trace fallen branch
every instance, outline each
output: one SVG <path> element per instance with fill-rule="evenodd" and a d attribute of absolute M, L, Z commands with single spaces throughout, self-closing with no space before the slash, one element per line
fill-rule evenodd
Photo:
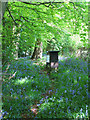
<path fill-rule="evenodd" d="M 9 80 L 15 76 L 17 72 L 16 72 L 11 76 L 10 75 Z"/>
<path fill-rule="evenodd" d="M 17 73 L 17 70 L 14 74 L 9 77 L 7 81 L 3 81 L 6 82 L 7 82 L 14 77 L 15 77 L 16 73 Z M 11 75 L 7 73 L 6 73 L 5 75 Z M 5 77 L 5 76 L 4 75 L 4 77 Z"/>

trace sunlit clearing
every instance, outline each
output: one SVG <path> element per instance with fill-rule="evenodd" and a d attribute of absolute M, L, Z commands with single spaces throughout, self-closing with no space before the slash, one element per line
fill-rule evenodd
<path fill-rule="evenodd" d="M 77 80 L 74 80 L 74 84 L 77 84 Z"/>
<path fill-rule="evenodd" d="M 66 73 L 69 73 L 70 70 L 67 70 Z"/>
<path fill-rule="evenodd" d="M 16 86 L 18 84 L 23 84 L 28 82 L 29 80 L 25 77 L 26 78 L 19 79 L 15 82 Z"/>
<path fill-rule="evenodd" d="M 63 102 L 63 97 L 61 100 L 57 100 L 59 103 Z"/>

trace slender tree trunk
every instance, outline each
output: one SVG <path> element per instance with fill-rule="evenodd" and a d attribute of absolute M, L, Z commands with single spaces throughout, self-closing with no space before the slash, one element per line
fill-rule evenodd
<path fill-rule="evenodd" d="M 16 51 L 14 53 L 14 58 L 17 59 L 18 59 L 18 55 L 19 47 L 18 49 L 19 43 L 20 37 L 19 39 L 20 35 L 20 31 L 19 33 L 18 31 L 17 36 L 18 41 L 14 43 L 15 47 L 16 47 Z M 13 28 L 13 37 L 15 34 L 16 30 L 15 29 L 15 25 Z"/>
<path fill-rule="evenodd" d="M 7 1 L 7 2 L 3 2 L 5 1 L 1 2 L 0 0 L 0 12 L 1 10 L 0 17 L 1 21 L 2 20 L 7 6 L 8 5 L 8 0 Z"/>
<path fill-rule="evenodd" d="M 2 27 L 2 21 L 1 21 L 3 17 L 7 4 L 7 2 L 5 3 L 6 2 L 1 2 L 0 0 L 0 31 Z M 2 93 L 2 52 L 0 52 L 0 93 Z M 1 102 L 0 107 L 0 116 L 2 116 L 2 94 L 0 98 L 0 104 Z M 2 44 L 0 39 L 0 49 L 2 49 Z M 1 36 L 1 31 L 0 33 L 0 38 Z M 2 117 L 1 118 L 2 120 Z"/>
<path fill-rule="evenodd" d="M 38 58 L 42 59 L 42 43 L 39 38 L 38 40 L 37 38 L 37 41 L 35 45 L 34 51 L 32 56 L 31 59 L 38 59 Z"/>

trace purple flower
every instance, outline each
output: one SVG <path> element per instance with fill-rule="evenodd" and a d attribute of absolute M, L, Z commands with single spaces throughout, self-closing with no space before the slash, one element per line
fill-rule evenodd
<path fill-rule="evenodd" d="M 80 95 L 80 91 L 76 92 Z"/>
<path fill-rule="evenodd" d="M 48 113 L 51 114 L 51 111 Z"/>
<path fill-rule="evenodd" d="M 73 92 L 72 94 L 74 95 L 75 91 L 73 89 L 72 93 Z"/>
<path fill-rule="evenodd" d="M 44 97 L 47 99 L 48 97 L 49 96 Z"/>
<path fill-rule="evenodd" d="M 18 99 L 18 97 L 15 98 Z"/>
<path fill-rule="evenodd" d="M 13 91 L 12 87 L 10 90 Z"/>
<path fill-rule="evenodd" d="M 25 88 L 26 87 L 22 88 L 25 89 Z"/>
<path fill-rule="evenodd" d="M 62 95 L 60 99 L 61 101 L 62 99 Z"/>
<path fill-rule="evenodd" d="M 79 88 L 82 89 L 82 87 Z"/>
<path fill-rule="evenodd" d="M 49 90 L 49 95 L 50 93 L 50 92 L 53 90 Z"/>
<path fill-rule="evenodd" d="M 70 91 L 71 92 L 72 92 L 71 88 Z"/>
<path fill-rule="evenodd" d="M 7 116 L 7 111 L 6 111 L 2 113 L 3 115 L 6 114 Z"/>
<path fill-rule="evenodd" d="M 42 102 L 43 101 L 40 101 L 40 105 Z"/>
<path fill-rule="evenodd" d="M 84 85 L 85 88 L 87 88 L 87 85 Z"/>
<path fill-rule="evenodd" d="M 11 105 L 10 110 L 12 110 L 12 106 Z"/>
<path fill-rule="evenodd" d="M 20 95 L 21 99 L 23 96 L 24 95 Z"/>
<path fill-rule="evenodd" d="M 67 92 L 65 89 L 65 94 Z"/>
<path fill-rule="evenodd" d="M 68 102 L 68 98 L 66 98 L 66 104 Z"/>
<path fill-rule="evenodd" d="M 77 86 L 79 86 L 79 83 L 77 83 Z"/>

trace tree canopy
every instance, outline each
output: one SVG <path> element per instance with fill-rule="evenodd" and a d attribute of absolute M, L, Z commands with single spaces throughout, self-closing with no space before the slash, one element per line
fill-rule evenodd
<path fill-rule="evenodd" d="M 30 52 L 34 50 L 35 44 L 38 38 L 43 44 L 44 51 L 48 50 L 47 45 L 48 47 L 49 43 L 51 47 L 52 45 L 52 44 L 56 46 L 55 49 L 70 48 L 74 49 L 81 46 L 88 47 L 88 2 L 70 2 L 64 1 L 66 2 L 52 1 L 43 1 L 37 2 L 33 1 L 32 3 L 30 0 L 30 2 L 19 0 L 18 1 L 20 2 L 8 2 L 8 5 L 6 11 L 4 15 L 3 22 L 3 52 L 6 57 L 6 53 L 10 58 L 15 51 L 16 51 L 17 47 L 15 46 L 18 46 L 18 48 L 24 51 L 28 51 L 27 50 Z M 50 40 L 53 43 L 51 44 L 50 44 Z M 11 56 L 10 55 L 10 50 L 11 52 Z M 4 52 L 8 51 L 7 52 L 7 53 Z"/>

